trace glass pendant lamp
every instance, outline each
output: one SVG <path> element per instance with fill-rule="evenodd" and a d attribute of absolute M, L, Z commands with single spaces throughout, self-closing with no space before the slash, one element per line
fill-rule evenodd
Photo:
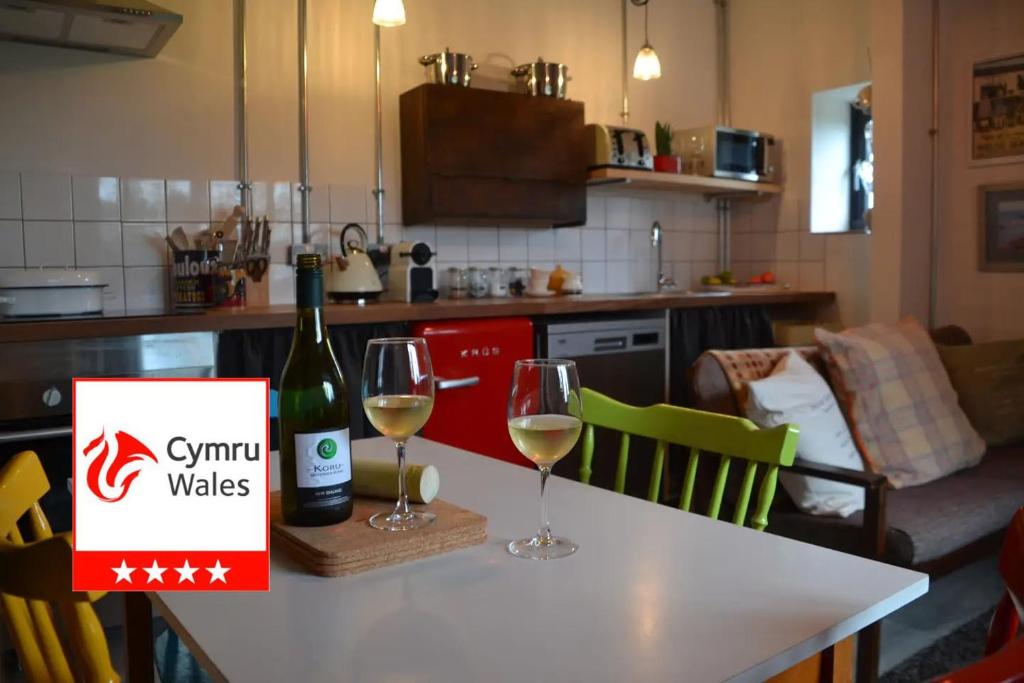
<path fill-rule="evenodd" d="M 637 55 L 634 63 L 633 74 L 634 78 L 645 81 L 660 78 L 662 74 L 660 60 L 649 40 L 648 33 L 648 8 L 649 0 L 631 0 L 635 6 L 644 6 L 644 43 Z"/>
<path fill-rule="evenodd" d="M 404 25 L 406 22 L 406 15 L 403 0 L 375 0 L 372 17 L 373 23 L 379 26 L 386 27 L 392 27 Z"/>

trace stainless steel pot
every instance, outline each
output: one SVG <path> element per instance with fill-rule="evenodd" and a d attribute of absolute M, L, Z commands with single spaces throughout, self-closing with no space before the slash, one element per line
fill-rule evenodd
<path fill-rule="evenodd" d="M 473 71 L 479 67 L 468 54 L 451 52 L 447 46 L 442 52 L 421 57 L 418 61 L 427 67 L 427 75 L 430 82 L 457 86 L 469 87 Z"/>
<path fill-rule="evenodd" d="M 510 72 L 516 78 L 519 91 L 534 96 L 544 96 L 565 99 L 569 78 L 567 74 L 568 66 L 564 64 L 545 62 L 541 56 L 535 62 L 518 66 Z"/>

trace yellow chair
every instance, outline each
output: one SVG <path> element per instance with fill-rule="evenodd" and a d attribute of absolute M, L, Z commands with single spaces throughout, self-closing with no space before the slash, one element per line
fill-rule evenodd
<path fill-rule="evenodd" d="M 51 683 L 82 681 L 90 683 L 113 683 L 121 680 L 112 665 L 105 636 L 91 603 L 104 596 L 103 592 L 76 593 L 71 591 L 72 546 L 70 534 L 54 535 L 38 501 L 51 488 L 38 457 L 33 451 L 23 451 L 14 456 L 0 471 L 0 604 L 19 659 L 29 681 Z M 18 522 L 22 517 L 31 537 L 27 543 L 19 529 Z M 63 630 L 55 623 L 53 606 L 59 615 Z M 59 634 L 66 633 L 68 642 L 63 644 Z"/>

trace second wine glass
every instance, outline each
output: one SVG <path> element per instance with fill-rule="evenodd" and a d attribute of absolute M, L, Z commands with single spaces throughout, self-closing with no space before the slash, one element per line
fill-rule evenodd
<path fill-rule="evenodd" d="M 436 520 L 435 514 L 413 510 L 409 507 L 405 472 L 406 444 L 409 438 L 422 428 L 431 414 L 434 396 L 434 379 L 426 341 L 422 338 L 385 338 L 370 340 L 366 351 L 362 379 L 362 393 L 363 407 L 370 422 L 376 429 L 395 443 L 398 462 L 399 498 L 392 513 L 378 513 L 368 520 L 372 527 L 389 531 L 403 531 L 427 527 Z"/>

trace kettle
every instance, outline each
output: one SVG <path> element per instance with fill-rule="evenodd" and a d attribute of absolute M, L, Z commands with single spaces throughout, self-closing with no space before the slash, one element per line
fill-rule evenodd
<path fill-rule="evenodd" d="M 358 223 L 349 223 L 343 227 L 340 237 L 341 245 L 341 256 L 335 257 L 328 283 L 328 294 L 332 299 L 353 301 L 375 299 L 381 294 L 383 288 L 375 267 L 366 251 L 367 236 L 364 229 Z M 346 240 L 347 233 L 355 230 L 361 239 Z"/>

